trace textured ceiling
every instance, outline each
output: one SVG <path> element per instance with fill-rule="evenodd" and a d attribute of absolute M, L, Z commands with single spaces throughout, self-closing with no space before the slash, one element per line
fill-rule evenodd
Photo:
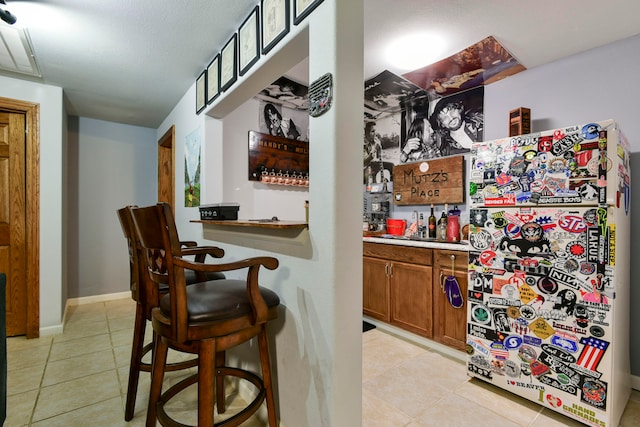
<path fill-rule="evenodd" d="M 6 75 L 63 87 L 69 114 L 153 128 L 157 127 L 193 83 L 198 75 L 238 27 L 258 0 L 7 0 L 7 8 L 27 27 L 42 76 L 37 78 L 0 72 Z M 365 18 L 365 79 L 387 69 L 401 75 L 404 71 L 385 61 L 383 54 L 387 41 L 411 31 L 439 31 L 447 43 L 441 57 L 449 56 L 491 34 L 526 67 L 531 68 L 639 33 L 640 2 L 636 0 L 539 0 L 535 1 L 507 0 L 364 0 Z"/>

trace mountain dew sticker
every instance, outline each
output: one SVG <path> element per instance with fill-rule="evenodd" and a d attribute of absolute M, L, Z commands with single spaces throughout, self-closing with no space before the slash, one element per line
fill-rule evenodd
<path fill-rule="evenodd" d="M 611 266 L 615 266 L 615 238 L 616 228 L 615 224 L 610 224 L 609 229 L 609 263 Z"/>

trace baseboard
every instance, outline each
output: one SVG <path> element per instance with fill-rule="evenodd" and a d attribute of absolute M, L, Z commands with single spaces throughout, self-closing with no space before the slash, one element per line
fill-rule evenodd
<path fill-rule="evenodd" d="M 67 306 L 74 306 L 94 303 L 127 298 L 131 298 L 131 292 L 129 291 L 107 294 L 75 298 L 71 298 L 67 300 Z"/>
<path fill-rule="evenodd" d="M 122 299 L 131 297 L 131 292 L 128 291 L 123 292 L 76 298 L 71 298 L 67 299 L 63 315 L 61 324 L 47 327 L 41 327 L 39 330 L 39 336 L 41 337 L 55 335 L 63 333 L 64 326 L 67 315 L 68 308 L 71 306 L 75 306 L 100 302 Z"/>
<path fill-rule="evenodd" d="M 61 325 L 57 325 L 46 327 L 40 328 L 39 331 L 39 337 L 42 337 L 55 335 L 62 334 L 63 332 L 63 324 L 59 324 Z"/>
<path fill-rule="evenodd" d="M 366 316 L 362 319 L 374 325 L 381 330 L 396 336 L 412 343 L 440 353 L 453 359 L 463 363 L 466 361 L 466 353 L 460 351 L 426 338 L 420 336 L 391 325 Z"/>
<path fill-rule="evenodd" d="M 640 378 L 639 376 L 631 375 L 631 385 L 632 389 L 640 391 Z"/>

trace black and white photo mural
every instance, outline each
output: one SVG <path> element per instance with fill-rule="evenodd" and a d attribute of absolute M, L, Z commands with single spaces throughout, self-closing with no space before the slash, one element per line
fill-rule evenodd
<path fill-rule="evenodd" d="M 259 132 L 300 141 L 308 141 L 308 104 L 308 87 L 293 81 L 285 77 L 281 77 L 264 89 L 254 97 L 260 101 Z"/>
<path fill-rule="evenodd" d="M 389 114 L 375 121 L 371 120 L 365 121 L 364 128 L 364 144 L 363 181 L 366 185 L 369 176 L 373 178 L 373 183 L 393 182 L 393 165 L 399 163 L 400 130 L 401 113 L 397 113 Z"/>
<path fill-rule="evenodd" d="M 483 112 L 484 86 L 443 97 L 431 94 L 388 70 L 365 82 L 365 103 L 363 172 L 365 184 L 368 176 L 373 176 L 374 183 L 383 183 L 385 179 L 389 182 L 393 181 L 393 165 L 460 154 L 468 152 L 472 142 L 483 140 L 484 117 Z"/>
<path fill-rule="evenodd" d="M 376 184 L 392 179 L 393 165 L 468 153 L 473 142 L 484 140 L 484 85 L 500 80 L 525 69 L 495 38 L 490 36 L 456 54 L 435 63 L 399 76 L 387 70 L 364 82 L 364 115 L 365 127 L 364 150 L 364 169 L 366 183 L 368 167 Z"/>
<path fill-rule="evenodd" d="M 402 140 L 399 157 L 400 163 L 405 163 L 465 153 L 469 152 L 472 143 L 483 140 L 484 117 L 483 110 L 484 86 L 448 96 L 421 103 L 415 103 L 410 107 L 402 111 Z"/>

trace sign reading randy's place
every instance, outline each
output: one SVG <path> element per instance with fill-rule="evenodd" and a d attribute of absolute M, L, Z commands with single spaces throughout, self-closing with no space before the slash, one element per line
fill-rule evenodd
<path fill-rule="evenodd" d="M 453 156 L 444 158 L 397 165 L 393 169 L 393 176 L 394 200 L 396 205 L 405 205 L 450 204 L 460 204 L 464 202 L 464 156 Z"/>

